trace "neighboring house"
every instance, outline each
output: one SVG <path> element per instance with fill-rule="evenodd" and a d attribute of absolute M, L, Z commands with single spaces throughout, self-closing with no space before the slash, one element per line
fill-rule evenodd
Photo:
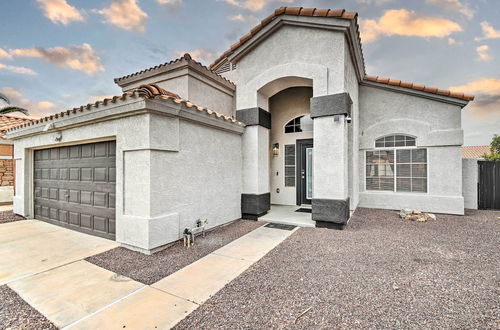
<path fill-rule="evenodd" d="M 465 208 L 474 209 L 478 209 L 478 191 L 479 175 L 478 160 L 484 160 L 484 154 L 488 155 L 491 153 L 490 146 L 486 145 L 487 146 L 462 146 L 462 179 L 464 202 Z"/>
<path fill-rule="evenodd" d="M 13 205 L 16 213 L 113 239 L 132 249 L 151 253 L 180 238 L 185 227 L 193 227 L 198 219 L 208 219 L 209 228 L 240 218 L 255 219 L 269 211 L 272 204 L 312 206 L 312 218 L 319 227 L 343 227 L 356 207 L 396 209 L 407 207 L 433 212 L 464 214 L 461 149 L 463 142 L 461 111 L 474 96 L 396 80 L 366 76 L 356 14 L 351 12 L 308 8 L 280 8 L 244 36 L 208 68 L 191 59 L 190 55 L 114 80 L 124 90 L 122 95 L 53 115 L 8 131 L 8 136 L 15 141 L 16 175 L 17 188 Z"/>
<path fill-rule="evenodd" d="M 5 138 L 5 131 L 8 129 L 18 125 L 31 122 L 33 118 L 20 116 L 0 114 L 0 205 L 12 203 L 14 192 L 14 174 L 13 151 L 13 142 Z"/>
<path fill-rule="evenodd" d="M 492 147 L 488 145 L 483 145 L 485 146 L 463 146 L 462 149 L 462 158 L 465 159 L 484 159 L 484 155 L 490 155 L 491 151 L 490 148 Z"/>

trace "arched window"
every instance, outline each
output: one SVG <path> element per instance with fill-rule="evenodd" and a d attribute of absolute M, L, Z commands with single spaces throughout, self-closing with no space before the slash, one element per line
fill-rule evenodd
<path fill-rule="evenodd" d="M 375 148 L 406 147 L 414 146 L 416 145 L 415 141 L 415 137 L 413 137 L 405 135 L 391 135 L 383 137 L 382 137 L 376 140 L 375 143 Z"/>
<path fill-rule="evenodd" d="M 415 137 L 403 135 L 389 135 L 375 140 L 375 148 L 380 150 L 372 150 L 366 151 L 366 160 L 365 183 L 366 190 L 374 190 L 402 192 L 414 192 L 423 193 L 427 192 L 427 149 L 423 148 L 416 148 L 416 141 Z"/>
<path fill-rule="evenodd" d="M 313 121 L 310 116 L 311 115 L 303 115 L 290 120 L 285 126 L 285 133 L 293 133 L 302 132 L 313 131 Z"/>

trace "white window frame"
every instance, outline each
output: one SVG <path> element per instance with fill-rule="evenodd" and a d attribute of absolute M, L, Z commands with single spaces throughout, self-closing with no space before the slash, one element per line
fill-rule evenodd
<path fill-rule="evenodd" d="M 364 162 L 363 171 L 364 191 L 366 192 L 380 194 L 401 194 L 424 195 L 429 194 L 429 155 L 427 147 L 422 147 L 418 146 L 417 142 L 417 138 L 411 135 L 400 133 L 393 134 L 389 134 L 376 138 L 373 143 L 374 147 L 371 149 L 364 149 Z M 424 149 L 426 153 L 426 192 L 398 192 L 396 188 L 397 188 L 397 150 L 406 150 L 420 149 Z M 382 151 L 385 150 L 394 150 L 394 186 L 392 191 L 386 190 L 368 190 L 366 187 L 366 178 L 367 180 L 366 172 L 367 160 L 366 153 L 372 151 Z M 375 147 L 375 141 L 383 137 L 390 136 L 394 135 L 404 135 L 416 138 L 415 139 L 415 146 L 385 147 Z"/>
<path fill-rule="evenodd" d="M 297 186 L 297 173 L 296 175 L 297 167 L 297 151 L 296 144 L 294 144 L 290 143 L 290 144 L 284 144 L 283 147 L 283 186 L 284 188 L 288 188 L 295 189 Z M 286 172 L 286 166 L 287 168 L 286 161 L 286 156 L 285 152 L 286 148 L 287 145 L 293 146 L 294 148 L 294 159 L 295 157 L 294 164 L 294 180 L 295 178 L 294 186 L 287 186 L 286 183 L 286 177 L 287 179 Z"/>

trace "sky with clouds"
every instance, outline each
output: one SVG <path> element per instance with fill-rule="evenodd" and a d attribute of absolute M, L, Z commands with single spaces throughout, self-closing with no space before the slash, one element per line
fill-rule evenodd
<path fill-rule="evenodd" d="M 488 145 L 494 133 L 500 134 L 500 19 L 500 0 L 236 0 L 18 0 L 2 2 L 2 18 L 0 22 L 0 91 L 10 97 L 13 104 L 28 108 L 34 116 L 61 111 L 120 93 L 120 89 L 112 82 L 114 78 L 166 62 L 188 52 L 197 60 L 207 65 L 276 8 L 283 6 L 296 6 L 339 9 L 358 12 L 367 74 L 391 78 L 474 94 L 477 99 L 465 108 L 462 114 L 466 145 Z"/>

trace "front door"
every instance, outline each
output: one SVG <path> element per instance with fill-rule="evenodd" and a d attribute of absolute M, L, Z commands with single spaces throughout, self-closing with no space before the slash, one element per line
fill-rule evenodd
<path fill-rule="evenodd" d="M 297 205 L 307 204 L 311 204 L 312 197 L 313 193 L 313 139 L 304 139 L 302 140 L 297 140 L 296 143 L 297 157 L 296 155 L 297 171 Z"/>

